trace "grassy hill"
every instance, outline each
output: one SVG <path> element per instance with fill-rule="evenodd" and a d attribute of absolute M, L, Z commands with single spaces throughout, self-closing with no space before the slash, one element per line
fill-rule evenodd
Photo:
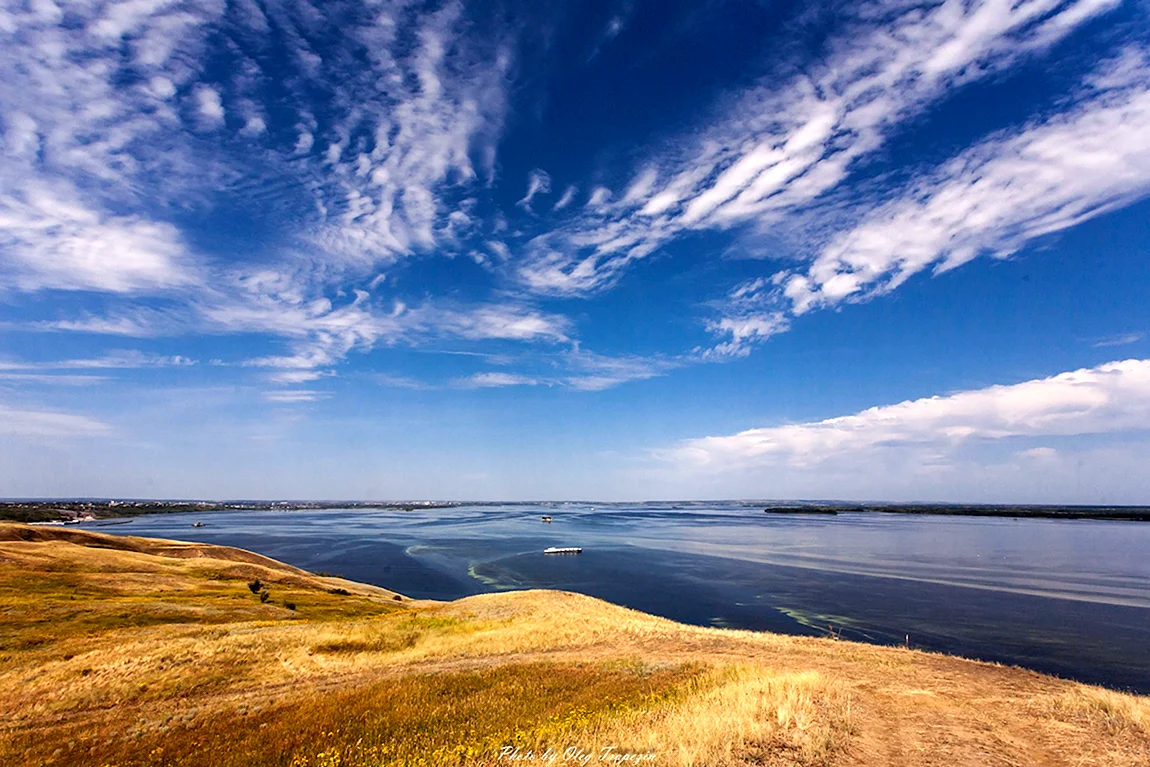
<path fill-rule="evenodd" d="M 685 626 L 575 594 L 541 591 L 481 595 L 447 603 L 410 600 L 387 590 L 312 574 L 239 549 L 0 523 L 0 765 L 162 765 L 322 767 L 497 764 L 820 765 L 1150 765 L 1150 701 L 1017 669 L 914 651 L 819 639 Z"/>

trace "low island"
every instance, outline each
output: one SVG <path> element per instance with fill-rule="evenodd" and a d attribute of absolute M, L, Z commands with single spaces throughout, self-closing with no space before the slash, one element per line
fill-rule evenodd
<path fill-rule="evenodd" d="M 1150 765 L 1150 699 L 1012 668 L 912 650 L 836 640 L 686 626 L 579 595 L 553 591 L 504 592 L 445 602 L 416 601 L 382 588 L 313 574 L 244 550 L 205 544 L 110 536 L 71 528 L 2 523 L 0 527 L 0 729 L 0 762 L 6 765 L 371 767 L 385 765 L 612 764 L 709 765 L 1131 765 Z"/>

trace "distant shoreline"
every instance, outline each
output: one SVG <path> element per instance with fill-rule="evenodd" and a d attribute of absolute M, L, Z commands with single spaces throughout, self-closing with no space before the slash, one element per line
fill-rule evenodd
<path fill-rule="evenodd" d="M 76 522 L 123 518 L 157 514 L 223 511 L 283 511 L 351 509 L 372 509 L 409 511 L 457 506 L 462 504 L 443 502 L 368 502 L 346 501 L 332 502 L 258 501 L 211 501 L 61 500 L 29 500 L 25 501 L 0 501 L 0 520 L 29 523 L 44 522 Z"/>
<path fill-rule="evenodd" d="M 158 514 L 216 511 L 279 511 L 351 509 L 356 510 L 388 510 L 413 511 L 464 506 L 537 505 L 533 502 L 447 502 L 413 501 L 379 502 L 357 501 L 173 501 L 151 500 L 22 500 L 0 501 L 0 520 L 30 523 L 49 522 L 71 523 Z M 923 515 L 1084 520 L 1137 521 L 1150 522 L 1150 506 L 1106 506 L 912 503 L 787 502 L 723 501 L 714 503 L 735 504 L 746 508 L 749 513 L 776 515 L 831 515 L 862 512 Z M 681 502 L 672 509 L 684 511 L 708 506 L 703 502 Z M 625 505 L 664 510 L 669 502 L 651 502 Z M 598 508 L 609 509 L 616 504 L 597 501 Z"/>
<path fill-rule="evenodd" d="M 1072 506 L 993 506 L 949 504 L 843 504 L 845 505 L 780 506 L 776 507 L 768 506 L 763 510 L 770 514 L 833 514 L 856 512 L 922 515 L 988 517 L 1056 519 L 1078 520 L 1150 521 L 1150 507 L 1094 507 Z"/>

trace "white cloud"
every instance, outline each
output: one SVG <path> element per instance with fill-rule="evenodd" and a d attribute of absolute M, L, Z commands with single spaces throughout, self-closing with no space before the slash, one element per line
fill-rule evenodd
<path fill-rule="evenodd" d="M 219 91 L 211 86 L 201 85 L 195 90 L 194 98 L 197 111 L 204 126 L 211 129 L 216 129 L 223 126 L 225 118 L 225 111 Z"/>
<path fill-rule="evenodd" d="M 111 432 L 111 427 L 100 421 L 86 416 L 52 411 L 19 409 L 0 404 L 0 435 L 12 435 L 22 437 L 63 437 L 67 438 L 97 436 L 105 435 Z"/>
<path fill-rule="evenodd" d="M 318 401 L 327 398 L 327 394 L 323 392 L 312 390 L 285 390 L 281 391 L 271 391 L 263 393 L 264 398 L 271 402 L 282 404 L 292 404 Z"/>
<path fill-rule="evenodd" d="M 172 225 L 154 222 L 135 216 L 112 216 L 86 205 L 70 186 L 60 183 L 54 185 L 34 184 L 18 186 L 0 194 L 0 245 L 8 260 L 0 259 L 0 273 L 7 273 L 9 285 L 31 291 L 47 288 L 101 291 L 123 293 L 166 289 L 196 283 L 197 278 L 180 235 Z"/>
<path fill-rule="evenodd" d="M 951 269 L 983 254 L 1005 257 L 1035 237 L 1062 230 L 1150 194 L 1150 144 L 1144 138 L 1150 123 L 1150 68 L 1140 59 L 1126 59 L 1105 75 L 1109 87 L 1065 113 L 1011 134 L 999 136 L 970 149 L 937 170 L 915 180 L 901 196 L 866 214 L 857 226 L 833 238 L 805 273 L 790 277 L 783 292 L 797 315 L 817 306 L 894 289 L 911 276 L 933 266 L 936 272 Z"/>
<path fill-rule="evenodd" d="M 564 386 L 581 391 L 602 391 L 632 381 L 646 380 L 662 376 L 681 364 L 681 360 L 645 357 L 635 355 L 623 356 L 612 356 L 599 354 L 584 350 L 577 346 L 564 355 L 562 361 L 569 372 L 559 380 Z"/>
<path fill-rule="evenodd" d="M 537 194 L 548 194 L 551 190 L 551 180 L 549 174 L 540 169 L 533 169 L 528 176 L 528 184 L 525 196 L 517 202 L 517 205 L 529 211 L 530 207 L 532 201 Z"/>
<path fill-rule="evenodd" d="M 1045 463 L 1057 460 L 1060 456 L 1059 452 L 1053 448 L 1040 446 L 1016 452 L 1015 457 L 1020 459 Z"/>
<path fill-rule="evenodd" d="M 41 145 L 37 122 L 26 114 L 20 112 L 16 112 L 5 117 L 6 128 L 4 135 L 4 148 L 7 153 L 26 160 L 31 160 L 39 153 Z"/>
<path fill-rule="evenodd" d="M 304 129 L 299 132 L 294 148 L 294 153 L 302 155 L 310 152 L 315 142 L 315 135 L 308 130 Z"/>
<path fill-rule="evenodd" d="M 338 306 L 319 292 L 310 273 L 270 270 L 236 274 L 230 281 L 202 299 L 199 310 L 208 331 L 226 333 L 261 332 L 288 339 L 291 353 L 250 359 L 244 365 L 291 372 L 285 375 L 302 381 L 338 364 L 354 350 L 365 352 L 380 345 L 415 344 L 430 338 L 460 338 L 477 341 L 490 340 L 555 343 L 568 341 L 569 322 L 565 318 L 516 304 L 481 304 L 463 307 L 447 306 L 431 301 L 411 308 L 400 301 L 386 307 L 360 290 L 354 299 Z M 283 372 L 276 372 L 277 380 L 288 381 Z"/>
<path fill-rule="evenodd" d="M 710 324 L 707 328 L 717 334 L 730 336 L 730 340 L 701 351 L 704 358 L 741 357 L 749 354 L 752 343 L 765 340 L 789 328 L 789 320 L 779 312 L 769 314 L 751 314 L 738 317 L 725 317 Z"/>
<path fill-rule="evenodd" d="M 374 374 L 371 379 L 384 386 L 396 388 L 406 389 L 414 391 L 427 391 L 434 390 L 436 387 L 428 383 L 412 377 L 399 375 L 387 374 Z"/>
<path fill-rule="evenodd" d="M 338 104 L 342 110 L 331 138 L 341 141 L 354 134 L 370 136 L 355 152 L 344 152 L 340 162 L 304 177 L 326 209 L 312 241 L 330 253 L 354 263 L 389 261 L 413 252 L 452 245 L 448 218 L 484 175 L 489 180 L 494 176 L 494 153 L 506 108 L 505 77 L 511 65 L 510 53 L 501 45 L 463 37 L 462 5 L 451 1 L 434 13 L 417 13 L 415 9 L 394 8 L 373 10 L 371 21 L 349 31 L 348 43 L 367 59 L 369 66 L 340 73 Z M 412 37 L 398 35 L 402 28 L 412 28 Z"/>
<path fill-rule="evenodd" d="M 730 338 L 710 348 L 695 350 L 704 359 L 718 359 L 748 356 L 753 345 L 789 329 L 790 321 L 786 314 L 778 310 L 775 297 L 777 281 L 763 278 L 756 278 L 739 284 L 729 292 L 727 298 L 717 306 L 724 316 L 707 324 L 710 332 Z"/>
<path fill-rule="evenodd" d="M 752 429 L 729 436 L 692 439 L 660 454 L 678 465 L 711 471 L 742 470 L 780 466 L 810 467 L 833 459 L 864 464 L 878 452 L 910 447 L 926 460 L 945 460 L 948 452 L 966 443 L 1014 438 L 1045 438 L 1143 431 L 1150 430 L 1150 360 L 1126 360 L 1011 385 L 1004 385 L 870 408 L 856 414 L 818 421 Z"/>
<path fill-rule="evenodd" d="M 35 373 L 8 373 L 0 372 L 0 382 L 10 382 L 14 384 L 39 384 L 73 386 L 89 386 L 103 383 L 109 380 L 107 376 L 89 375 L 78 375 Z"/>
<path fill-rule="evenodd" d="M 0 158 L 0 269 L 8 287 L 26 291 L 48 288 L 125 292 L 152 291 L 194 281 L 181 235 L 170 224 L 149 219 L 146 208 L 161 203 L 188 178 L 210 187 L 216 176 L 210 163 L 191 163 L 179 115 L 167 101 L 196 75 L 204 27 L 223 12 L 222 4 L 210 2 L 176 10 L 165 3 L 114 2 L 68 5 L 68 23 L 55 3 L 11 4 L 5 13 L 13 25 L 0 31 L 0 114 L 5 124 L 5 149 Z M 202 92 L 201 106 L 212 112 L 210 95 Z"/>
<path fill-rule="evenodd" d="M 537 385 L 560 387 L 583 392 L 595 392 L 607 390 L 632 381 L 645 380 L 661 376 L 680 365 L 682 361 L 635 356 L 612 356 L 598 354 L 581 349 L 577 343 L 570 348 L 546 357 L 544 361 L 551 370 L 558 368 L 560 372 L 533 373 L 483 372 L 459 380 L 456 384 L 468 388 Z"/>
<path fill-rule="evenodd" d="M 588 199 L 587 207 L 595 209 L 603 207 L 610 198 L 611 194 L 611 190 L 603 186 L 598 186 L 593 189 Z"/>
<path fill-rule="evenodd" d="M 495 388 L 515 386 L 534 386 L 540 382 L 530 377 L 515 374 L 496 372 L 489 372 L 476 374 L 460 381 L 460 385 L 466 388 Z"/>
<path fill-rule="evenodd" d="M 505 262 L 510 259 L 511 255 L 509 247 L 504 242 L 496 240 L 490 240 L 485 243 L 488 250 L 497 257 L 500 261 Z"/>
<path fill-rule="evenodd" d="M 197 269 L 177 230 L 160 219 L 171 210 L 207 214 L 220 190 L 253 189 L 254 174 L 276 178 L 249 197 L 259 214 L 276 213 L 295 228 L 285 233 L 302 241 L 335 277 L 342 259 L 357 267 L 454 242 L 470 189 L 494 174 L 494 149 L 502 123 L 510 57 L 502 42 L 468 38 L 461 4 L 450 0 L 438 12 L 393 5 L 347 3 L 321 13 L 305 4 L 294 9 L 208 1 L 194 5 L 114 0 L 106 3 L 70 5 L 68 22 L 52 2 L 10 7 L 0 35 L 1 188 L 12 192 L 0 199 L 0 272 L 15 275 L 7 284 L 21 290 L 52 288 L 144 292 L 189 284 Z M 222 82 L 202 68 L 235 23 L 241 23 L 244 44 L 230 47 L 229 54 L 241 53 L 245 44 L 286 47 L 286 67 L 275 73 L 292 91 L 309 79 L 323 95 L 324 124 L 316 120 L 311 105 L 291 94 L 277 98 L 276 110 L 298 125 L 295 146 L 269 134 L 261 81 L 268 79 L 254 58 L 243 58 Z M 47 188 L 60 202 L 54 211 L 30 211 L 28 197 Z M 223 130 L 230 109 L 244 124 L 234 132 Z M 311 37 L 323 37 L 330 54 L 316 55 Z M 257 152 L 242 138 L 263 137 Z M 316 143 L 329 151 L 313 154 Z M 297 11 L 310 20 L 300 25 Z"/>
<path fill-rule="evenodd" d="M 1093 344 L 1094 347 L 1099 348 L 1127 345 L 1138 342 L 1144 338 L 1143 332 L 1131 332 L 1105 338 L 1099 340 Z"/>
<path fill-rule="evenodd" d="M 172 313 L 141 309 L 107 316 L 86 315 L 79 319 L 71 319 L 36 322 L 19 326 L 23 328 L 41 331 L 70 332 L 100 335 L 110 335 L 146 338 L 175 333 L 182 326 L 187 327 L 188 323 L 187 318 L 182 318 L 179 312 Z"/>
<path fill-rule="evenodd" d="M 268 375 L 268 380 L 274 383 L 283 384 L 296 384 L 305 383 L 318 380 L 329 375 L 323 371 L 307 369 L 301 370 L 286 369 Z M 269 367 L 277 367 L 273 362 Z M 285 366 L 290 368 L 290 364 Z"/>
<path fill-rule="evenodd" d="M 112 351 L 100 357 L 67 359 L 51 361 L 27 362 L 0 360 L 0 371 L 60 370 L 65 369 L 129 369 L 163 367 L 185 367 L 197 364 L 196 360 L 180 355 L 158 355 L 148 354 L 135 350 Z"/>
<path fill-rule="evenodd" d="M 556 342 L 567 340 L 568 322 L 563 318 L 520 307 L 495 305 L 462 312 L 456 311 L 432 311 L 424 313 L 425 320 L 443 331 L 471 339 L 502 339 L 526 341 L 541 340 Z"/>
<path fill-rule="evenodd" d="M 559 211 L 569 206 L 574 199 L 577 189 L 576 185 L 569 185 L 564 190 L 562 194 L 553 207 L 553 211 Z"/>
<path fill-rule="evenodd" d="M 565 295 L 584 293 L 609 286 L 631 262 L 645 257 L 685 230 L 771 223 L 786 213 L 802 210 L 846 179 L 853 165 L 882 146 L 889 134 L 951 89 L 1007 67 L 1024 55 L 1047 49 L 1087 21 L 1118 5 L 1117 0 L 1025 0 L 1013 3 L 990 0 L 963 3 L 953 0 L 928 6 L 870 2 L 858 7 L 856 20 L 829 42 L 827 57 L 788 82 L 768 77 L 761 86 L 727 101 L 697 138 L 689 138 L 649 161 L 617 205 L 607 205 L 609 190 L 596 190 L 582 217 L 533 243 L 518 276 L 527 287 L 538 292 Z"/>
<path fill-rule="evenodd" d="M 267 125 L 265 120 L 259 116 L 252 116 L 247 119 L 241 133 L 247 136 L 258 136 L 267 132 Z"/>

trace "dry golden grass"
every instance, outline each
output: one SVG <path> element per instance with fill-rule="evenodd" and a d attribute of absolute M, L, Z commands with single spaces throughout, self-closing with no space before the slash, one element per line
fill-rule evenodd
<path fill-rule="evenodd" d="M 544 591 L 489 594 L 447 603 L 409 601 L 383 589 L 319 577 L 238 549 L 93 535 L 77 531 L 0 524 L 0 765 L 36 765 L 365 767 L 375 765 L 622 764 L 621 756 L 658 765 L 1062 765 L 1150 765 L 1150 700 L 1007 668 L 913 651 L 826 640 L 684 626 L 579 595 Z M 265 604 L 246 585 L 256 577 L 270 590 Z"/>
<path fill-rule="evenodd" d="M 598 755 L 617 753 L 656 756 L 658 763 L 695 767 L 706 765 L 774 764 L 812 765 L 825 763 L 844 752 L 852 730 L 849 694 L 842 685 L 830 682 L 816 672 L 776 673 L 750 665 L 725 668 L 689 688 L 689 693 L 663 706 L 628 711 L 584 729 L 580 734 L 580 748 Z"/>

